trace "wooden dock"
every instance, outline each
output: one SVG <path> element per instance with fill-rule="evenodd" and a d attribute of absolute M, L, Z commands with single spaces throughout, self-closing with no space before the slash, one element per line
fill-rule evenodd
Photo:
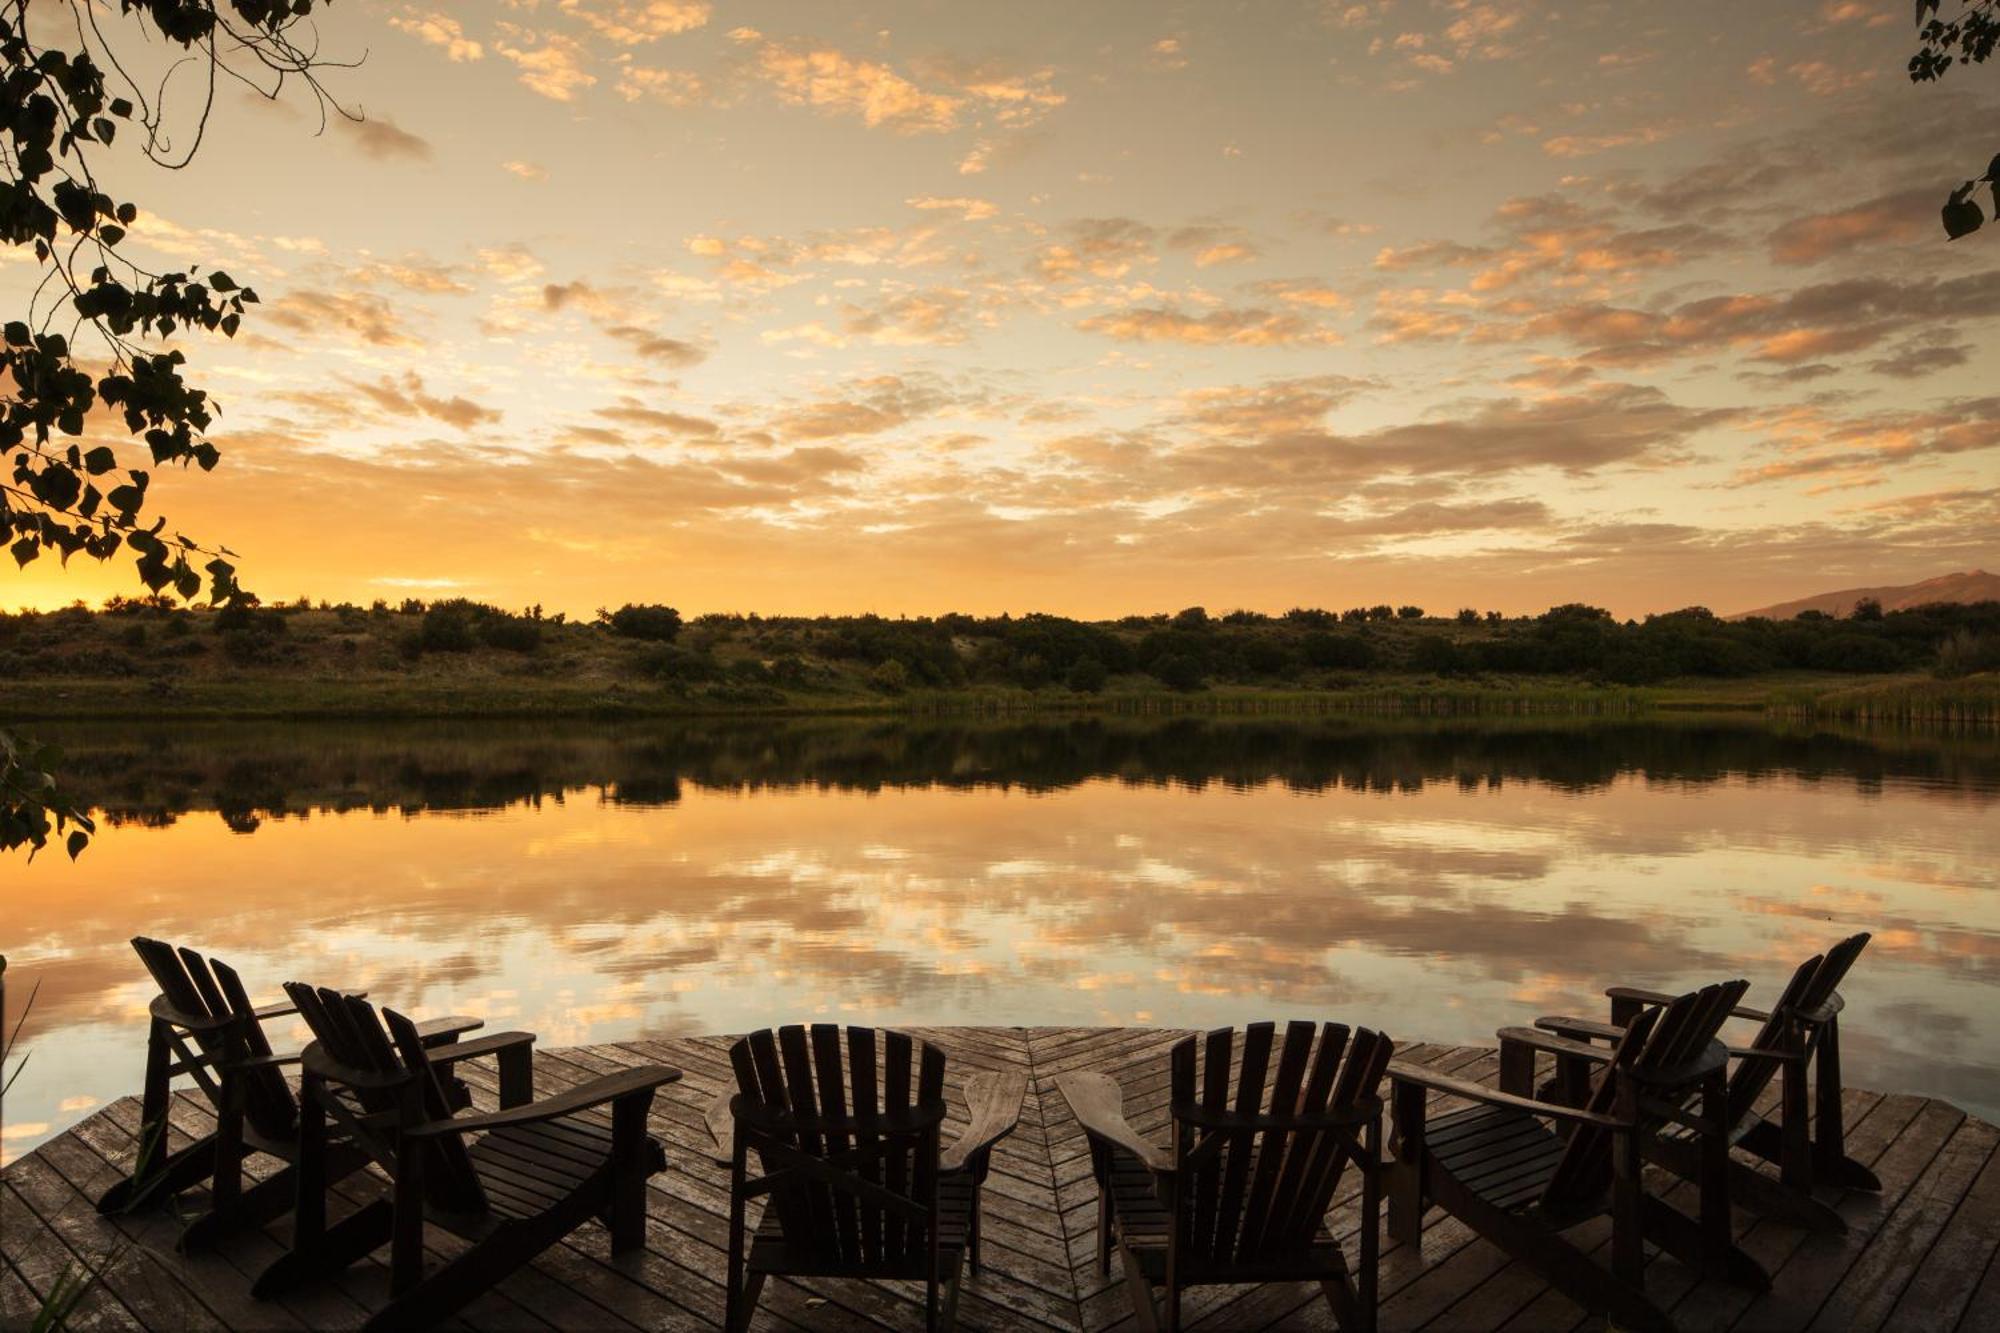
<path fill-rule="evenodd" d="M 1847 1236 L 1814 1235 L 1738 1212 L 1741 1241 L 1776 1277 L 1764 1294 L 1700 1280 L 1665 1256 L 1652 1261 L 1647 1286 L 1686 1330 L 2000 1330 L 2000 1131 L 1937 1100 L 1851 1089 L 1846 1093 L 1850 1151 L 1884 1180 L 1882 1196 L 1846 1195 Z M 81 1267 L 99 1275 L 70 1320 L 73 1329 L 307 1329 L 355 1327 L 386 1295 L 386 1268 L 359 1264 L 338 1283 L 269 1304 L 248 1296 L 249 1279 L 279 1252 L 283 1229 L 237 1237 L 218 1253 L 185 1258 L 173 1250 L 176 1222 L 164 1212 L 101 1219 L 91 1202 L 132 1161 L 139 1116 L 135 1098 L 109 1106 L 0 1173 L 0 1327 L 25 1327 L 58 1278 Z M 962 1328 L 1103 1330 L 1128 1325 L 1132 1313 L 1123 1289 L 1094 1270 L 1095 1195 L 1082 1136 L 1053 1087 L 1053 1076 L 1071 1069 L 1099 1069 L 1121 1080 L 1135 1125 L 1163 1136 L 1166 1050 L 1180 1033 L 1153 1029 L 905 1029 L 949 1051 L 948 1090 L 970 1069 L 1023 1069 L 1030 1081 L 1021 1129 L 999 1148 L 985 1194 L 986 1270 L 966 1284 L 959 1311 Z M 691 1038 L 537 1052 L 537 1089 L 552 1090 L 626 1065 L 667 1062 L 686 1072 L 655 1104 L 651 1126 L 670 1154 L 670 1169 L 652 1182 L 647 1251 L 613 1261 L 603 1230 L 589 1225 L 468 1309 L 453 1327 L 487 1330 L 713 1328 L 722 1320 L 727 1170 L 714 1162 L 702 1111 L 729 1080 L 725 1038 Z M 1565 1330 L 1591 1326 L 1578 1308 L 1434 1210 L 1418 1247 L 1385 1247 L 1381 1315 L 1384 1330 Z M 921 1295 L 896 1284 L 774 1281 L 766 1287 L 757 1327 L 854 1330 L 921 1327 Z M 1333 1327 L 1317 1290 L 1302 1285 L 1197 1289 L 1187 1309 L 1189 1326 L 1216 1330 Z M 1399 1055 L 1490 1084 L 1498 1073 L 1492 1049 L 1412 1045 Z M 174 1113 L 179 1130 L 199 1134 L 209 1120 L 205 1101 L 183 1095 Z M 1335 1232 L 1351 1240 L 1358 1212 L 1353 1197 L 1336 1202 Z M 481 1106 L 497 1105 L 497 1085 L 479 1069 L 467 1069 Z M 356 1198 L 374 1188 L 363 1175 L 343 1191 Z M 1589 1226 L 1577 1230 L 1586 1245 L 1609 1243 Z"/>

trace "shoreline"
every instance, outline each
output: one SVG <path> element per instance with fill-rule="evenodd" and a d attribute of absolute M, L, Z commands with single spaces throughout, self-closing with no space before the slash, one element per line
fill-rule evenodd
<path fill-rule="evenodd" d="M 1726 713 L 1792 720 L 1990 725 L 2000 722 L 2000 678 L 1990 674 L 1950 682 L 1922 676 L 1779 675 L 1630 686 L 1532 678 L 1463 681 L 1393 677 L 1322 690 L 1220 685 L 1193 692 L 1116 688 L 1088 695 L 1063 689 L 986 688 L 900 692 L 737 690 L 725 685 L 684 689 L 564 682 L 542 677 L 311 679 L 249 672 L 174 684 L 136 678 L 70 677 L 0 680 L 0 715 L 44 721 L 399 721 L 433 719 L 594 718 L 914 718 L 961 716 L 1219 716 L 1295 715 L 1640 717 L 1663 714 Z"/>

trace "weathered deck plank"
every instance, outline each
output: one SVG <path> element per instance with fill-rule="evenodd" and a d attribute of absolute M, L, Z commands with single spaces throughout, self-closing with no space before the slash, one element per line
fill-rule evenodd
<path fill-rule="evenodd" d="M 1852 1228 L 1846 1237 L 1815 1236 L 1747 1213 L 1737 1217 L 1741 1242 L 1776 1274 L 1773 1290 L 1761 1295 L 1700 1280 L 1668 1259 L 1656 1260 L 1649 1279 L 1686 1329 L 1993 1327 L 2000 1282 L 2000 1132 L 1940 1102 L 1849 1089 L 1850 1149 L 1884 1177 L 1883 1196 L 1847 1195 L 1836 1203 Z M 248 1297 L 250 1277 L 281 1250 L 286 1224 L 232 1239 L 215 1254 L 189 1258 L 174 1253 L 175 1220 L 164 1212 L 100 1219 L 89 1202 L 135 1152 L 138 1106 L 126 1098 L 0 1172 L 0 1327 L 21 1325 L 73 1265 L 101 1273 L 71 1318 L 76 1330 L 352 1328 L 386 1297 L 386 1268 L 377 1260 L 358 1265 L 339 1281 L 266 1305 Z M 959 1313 L 964 1328 L 1121 1330 L 1133 1322 L 1121 1284 L 1096 1272 L 1096 1198 L 1082 1134 L 1052 1084 L 1057 1072 L 1093 1068 L 1120 1079 L 1133 1125 L 1158 1137 L 1168 1124 L 1166 1053 L 1179 1033 L 1143 1029 L 913 1029 L 950 1052 L 950 1124 L 963 1124 L 962 1078 L 974 1070 L 1017 1069 L 1030 1077 L 1020 1130 L 996 1154 L 985 1197 L 985 1271 L 967 1282 Z M 651 1182 L 647 1250 L 615 1259 L 600 1228 L 585 1227 L 467 1310 L 454 1327 L 475 1330 L 716 1328 L 722 1317 L 728 1171 L 716 1160 L 704 1113 L 731 1082 L 725 1038 L 652 1039 L 536 1052 L 536 1083 L 548 1092 L 637 1063 L 670 1062 L 686 1073 L 656 1101 L 651 1128 L 667 1147 L 671 1169 Z M 1480 1330 L 1590 1327 L 1575 1307 L 1458 1224 L 1434 1212 L 1416 1247 L 1384 1243 L 1381 1311 L 1384 1330 Z M 909 1285 L 797 1280 L 767 1285 L 756 1328 L 864 1330 L 921 1326 L 921 1294 Z M 1315 1288 L 1279 1285 L 1195 1290 L 1184 1308 L 1189 1327 L 1218 1330 L 1334 1327 Z M 1400 1055 L 1489 1084 L 1498 1072 L 1491 1049 L 1407 1044 Z M 173 1107 L 174 1137 L 202 1132 L 208 1112 L 200 1098 L 178 1097 Z M 1333 1202 L 1332 1231 L 1351 1245 L 1360 1220 L 1352 1186 Z M 361 1175 L 336 1190 L 337 1212 L 359 1205 L 380 1183 Z M 465 1070 L 480 1107 L 497 1103 L 497 1077 L 474 1066 Z"/>

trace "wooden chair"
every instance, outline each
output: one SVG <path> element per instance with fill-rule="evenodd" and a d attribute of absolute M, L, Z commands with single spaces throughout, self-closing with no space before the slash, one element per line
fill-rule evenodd
<path fill-rule="evenodd" d="M 1840 1234 L 1848 1228 L 1839 1213 L 1811 1196 L 1818 1183 L 1878 1192 L 1882 1186 L 1874 1173 L 1845 1153 L 1838 1021 L 1844 1003 L 1837 989 L 1871 937 L 1862 932 L 1801 963 L 1769 1012 L 1737 1005 L 1730 1016 L 1762 1024 L 1748 1046 L 1732 1046 L 1727 1100 L 1731 1144 L 1780 1167 L 1777 1181 L 1741 1162 L 1730 1161 L 1732 1197 L 1746 1206 L 1822 1232 Z M 1639 1013 L 1673 998 L 1657 991 L 1615 986 L 1606 992 L 1611 1001 L 1611 1023 L 1562 1016 L 1538 1018 L 1535 1027 L 1580 1041 L 1614 1041 Z M 1683 1134 L 1667 1134 L 1650 1141 L 1649 1158 L 1690 1178 L 1699 1170 L 1697 1146 Z M 1588 1061 L 1558 1055 L 1555 1078 L 1544 1094 L 1578 1102 L 1586 1085 Z M 1780 1112 L 1775 1121 L 1759 1113 L 1756 1105 L 1775 1078 L 1781 1079 Z"/>
<path fill-rule="evenodd" d="M 335 1274 L 387 1242 L 391 1247 L 391 1298 L 364 1326 L 371 1331 L 422 1328 L 443 1320 L 594 1216 L 608 1224 L 614 1253 L 644 1245 L 646 1181 L 665 1167 L 664 1152 L 646 1129 L 655 1089 L 680 1077 L 680 1070 L 650 1065 L 603 1076 L 536 1103 L 530 1077 L 502 1087 L 502 1110 L 456 1117 L 430 1049 L 408 1018 L 349 995 L 289 982 L 286 989 L 317 1039 L 302 1054 L 299 1180 L 292 1249 L 266 1269 L 251 1290 L 264 1299 L 305 1281 Z M 391 1178 L 391 1198 L 370 1202 L 330 1227 L 326 1220 L 326 1164 L 332 1144 L 330 1121 Z M 471 1246 L 426 1275 L 423 1241 L 427 1220 L 471 1242 Z M 583 1113 L 609 1106 L 609 1127 Z"/>
<path fill-rule="evenodd" d="M 1165 1328 L 1179 1329 L 1182 1292 L 1195 1285 L 1317 1280 L 1342 1329 L 1367 1331 L 1375 1326 L 1380 1189 L 1382 1180 L 1380 1083 L 1394 1048 L 1389 1038 L 1369 1030 L 1299 1022 L 1288 1023 L 1265 1100 L 1275 1027 L 1267 1021 L 1244 1028 L 1231 1104 L 1231 1071 L 1237 1043 L 1231 1028 L 1184 1039 L 1170 1053 L 1172 1148 L 1164 1149 L 1141 1137 L 1123 1118 L 1120 1089 L 1108 1075 L 1084 1071 L 1059 1074 L 1055 1084 L 1088 1136 L 1099 1194 L 1098 1251 L 1100 1271 L 1108 1274 L 1114 1247 L 1121 1258 L 1140 1329 L 1160 1327 L 1151 1288 L 1164 1287 Z M 1345 1169 L 1351 1162 L 1361 1175 L 1362 1197 L 1358 1265 L 1352 1274 L 1325 1218 Z"/>
<path fill-rule="evenodd" d="M 1425 1203 L 1436 1203 L 1584 1307 L 1628 1328 L 1671 1331 L 1673 1322 L 1644 1294 L 1645 1242 L 1651 1241 L 1703 1273 L 1762 1288 L 1770 1279 L 1732 1240 L 1728 1193 L 1725 1103 L 1727 1054 L 1715 1036 L 1748 985 L 1744 981 L 1713 985 L 1642 1012 L 1609 1048 L 1578 1043 L 1529 1028 L 1505 1030 L 1515 1038 L 1502 1063 L 1531 1057 L 1535 1044 L 1599 1062 L 1605 1067 L 1585 1106 L 1538 1100 L 1399 1062 L 1391 1065 L 1396 1161 L 1390 1193 L 1390 1232 L 1404 1244 L 1418 1243 Z M 1700 1218 L 1692 1219 L 1645 1192 L 1641 1174 L 1647 1143 L 1668 1123 L 1686 1124 L 1701 1134 Z M 1612 1224 L 1611 1266 L 1607 1272 L 1561 1234 L 1577 1224 L 1608 1214 Z M 1429 1090 L 1473 1101 L 1472 1108 L 1426 1118 Z M 1691 1092 L 1699 1095 L 1700 1114 L 1688 1110 Z"/>
<path fill-rule="evenodd" d="M 299 1056 L 274 1055 L 262 1022 L 297 1012 L 290 1003 L 253 1007 L 237 972 L 224 962 L 140 936 L 131 943 L 161 991 L 152 1002 L 139 1153 L 130 1176 L 109 1188 L 96 1202 L 100 1213 L 115 1213 L 163 1202 L 205 1183 L 211 1187 L 207 1207 L 181 1232 L 180 1247 L 199 1250 L 233 1227 L 262 1225 L 292 1208 L 298 1143 L 298 1103 L 282 1071 Z M 464 1043 L 458 1037 L 483 1025 L 476 1019 L 452 1016 L 419 1026 L 419 1036 L 441 1068 L 477 1056 L 498 1055 L 504 1081 L 526 1069 L 528 1033 L 504 1033 Z M 216 1111 L 217 1129 L 184 1148 L 165 1152 L 172 1079 L 184 1074 L 191 1078 Z M 253 1151 L 276 1156 L 288 1165 L 260 1183 L 245 1182 L 244 1163 Z M 334 1153 L 328 1172 L 339 1177 L 365 1165 L 365 1157 L 351 1150 Z M 461 1106 L 470 1101 L 463 1083 L 451 1078 L 445 1092 Z"/>
<path fill-rule="evenodd" d="M 737 1041 L 729 1051 L 739 1090 L 730 1101 L 730 1125 L 710 1124 L 730 1141 L 731 1199 L 725 1328 L 746 1329 L 768 1275 L 923 1281 L 927 1330 L 954 1322 L 961 1269 L 968 1254 L 975 1274 L 979 1265 L 979 1200 L 994 1145 L 1014 1131 L 1027 1087 L 1024 1075 L 980 1073 L 967 1080 L 965 1092 L 971 1121 L 948 1150 L 940 1146 L 946 1109 L 943 1051 L 898 1032 L 851 1027 L 819 1024 L 760 1031 Z M 747 1232 L 746 1203 L 757 1196 L 768 1198 L 753 1235 Z M 756 1153 L 760 1175 L 749 1175 L 750 1153 Z"/>

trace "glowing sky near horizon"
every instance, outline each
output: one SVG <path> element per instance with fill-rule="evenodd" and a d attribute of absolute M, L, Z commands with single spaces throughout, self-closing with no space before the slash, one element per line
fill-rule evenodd
<path fill-rule="evenodd" d="M 1582 599 L 1630 614 L 1703 602 L 1724 612 L 1845 585 L 1902 582 L 2000 560 L 2000 407 L 1990 346 L 2000 312 L 2000 233 L 1944 243 L 1936 212 L 1948 187 L 1984 166 L 2000 84 L 1987 69 L 1913 88 L 1907 0 L 1552 5 L 1533 0 L 832 6 L 687 0 L 335 1 L 320 20 L 326 53 L 367 59 L 326 81 L 368 120 L 315 133 L 310 104 L 225 91 L 197 166 L 171 176 L 116 153 L 115 187 L 144 211 L 128 243 L 137 257 L 218 263 L 265 298 L 237 340 L 191 343 L 196 371 L 222 402 L 217 473 L 158 478 L 154 500 L 180 529 L 240 551 L 246 584 L 267 598 L 451 595 L 581 612 L 630 600 L 769 612 L 1125 611 L 1398 602 L 1525 611 Z M 48 605 L 136 589 L 127 564 L 62 571 L 47 557 L 0 588 L 0 605 Z M 8 255 L 0 285 L 18 303 L 32 266 Z"/>

